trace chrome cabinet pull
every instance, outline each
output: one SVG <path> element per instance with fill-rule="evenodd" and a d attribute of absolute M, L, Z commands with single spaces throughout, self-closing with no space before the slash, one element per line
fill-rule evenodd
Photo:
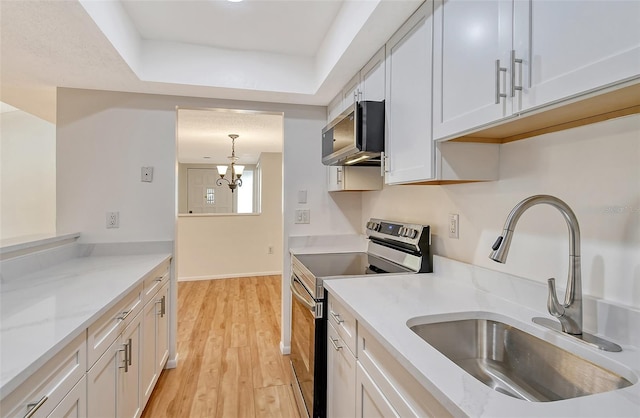
<path fill-rule="evenodd" d="M 330 314 L 336 322 L 338 324 L 340 324 L 344 322 L 344 320 L 340 318 L 340 315 L 335 313 L 336 312 L 330 311 Z"/>
<path fill-rule="evenodd" d="M 131 366 L 132 364 L 132 339 L 130 338 L 129 337 L 127 346 L 128 348 L 128 356 L 127 361 L 128 359 L 128 365 Z"/>
<path fill-rule="evenodd" d="M 342 347 L 337 344 L 338 340 L 339 339 L 336 339 L 330 338 L 331 342 L 333 346 L 336 351 L 340 350 Z"/>
<path fill-rule="evenodd" d="M 496 76 L 495 83 L 496 81 L 495 92 L 496 92 L 495 99 L 495 104 L 500 104 L 500 100 L 501 98 L 505 98 L 507 97 L 506 93 L 501 93 L 500 82 L 500 75 L 501 71 L 506 73 L 507 69 L 503 67 L 500 66 L 500 59 L 496 60 Z"/>
<path fill-rule="evenodd" d="M 128 316 L 131 312 L 133 310 L 128 310 L 130 311 L 124 311 L 116 318 L 119 320 L 124 321 Z"/>
<path fill-rule="evenodd" d="M 380 176 L 383 177 L 384 177 L 385 173 L 385 154 L 383 150 L 380 155 Z"/>
<path fill-rule="evenodd" d="M 164 294 L 161 299 L 157 300 L 156 303 L 160 303 L 161 306 L 160 309 L 159 315 L 163 318 L 166 313 L 166 297 Z"/>
<path fill-rule="evenodd" d="M 516 86 L 516 75 L 515 68 L 516 64 L 522 64 L 524 60 L 520 59 L 516 59 L 516 52 L 515 50 L 511 50 L 511 97 L 515 97 L 515 91 L 522 91 L 524 87 L 520 86 Z"/>
<path fill-rule="evenodd" d="M 128 347 L 128 343 L 126 343 L 123 345 L 123 349 L 117 351 L 124 352 L 124 366 L 119 366 L 120 369 L 124 369 L 124 372 L 127 373 L 128 371 L 129 362 L 128 355 L 129 352 Z"/>
<path fill-rule="evenodd" d="M 342 183 L 342 177 L 343 171 L 342 167 L 338 167 L 337 170 L 337 183 L 338 185 Z"/>
<path fill-rule="evenodd" d="M 27 412 L 24 416 L 24 418 L 31 418 L 42 405 L 48 400 L 48 396 L 44 395 L 39 401 L 35 403 L 31 403 L 27 404 L 28 411 Z"/>

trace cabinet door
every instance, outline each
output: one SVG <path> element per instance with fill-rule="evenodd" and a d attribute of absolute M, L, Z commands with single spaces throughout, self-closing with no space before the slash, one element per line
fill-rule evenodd
<path fill-rule="evenodd" d="M 327 105 L 327 124 L 331 123 L 337 116 L 339 116 L 342 110 L 342 104 L 343 100 L 342 97 L 342 93 L 340 93 Z"/>
<path fill-rule="evenodd" d="M 141 354 L 140 345 L 142 338 L 142 315 L 137 315 L 123 332 L 120 342 L 127 352 L 126 358 L 128 363 L 126 368 L 119 368 L 117 378 L 117 406 L 118 418 L 138 418 L 141 414 L 141 402 L 140 367 Z"/>
<path fill-rule="evenodd" d="M 640 75 L 640 1 L 559 1 L 529 0 L 514 2 L 514 43 L 515 57 L 523 61 L 521 65 L 514 62 L 516 84 L 522 86 L 523 90 L 516 94 L 519 109 L 524 110 L 569 97 Z"/>
<path fill-rule="evenodd" d="M 359 89 L 361 77 L 361 75 L 359 71 L 347 84 L 342 91 L 342 99 L 343 97 L 341 112 L 354 105 L 355 102 L 361 100 L 360 96 L 361 94 Z"/>
<path fill-rule="evenodd" d="M 156 325 L 157 325 L 156 332 L 156 372 L 159 376 L 167 361 L 169 356 L 169 287 L 169 283 L 166 283 L 160 291 L 157 298 L 158 307 Z"/>
<path fill-rule="evenodd" d="M 507 117 L 512 114 L 512 102 L 510 97 L 500 97 L 500 93 L 507 96 L 508 71 L 512 41 L 512 2 L 503 0 L 474 1 L 470 0 L 435 0 L 434 13 L 434 46 L 433 137 L 437 140 Z M 550 2 L 554 6 L 559 2 Z"/>
<path fill-rule="evenodd" d="M 344 177 L 344 168 L 341 166 L 328 166 L 327 169 L 328 176 L 328 180 L 327 187 L 328 191 L 339 191 L 344 190 L 344 185 L 343 181 Z"/>
<path fill-rule="evenodd" d="M 61 417 L 68 418 L 82 418 L 87 417 L 87 384 L 86 377 L 83 377 L 54 409 L 49 416 L 51 418 L 57 418 Z"/>
<path fill-rule="evenodd" d="M 350 351 L 333 326 L 329 323 L 327 327 L 327 417 L 351 417 L 355 415 L 356 389 L 356 360 L 354 354 Z"/>
<path fill-rule="evenodd" d="M 155 382 L 157 378 L 156 361 L 156 349 L 157 319 L 158 305 L 156 301 L 157 293 L 145 306 L 143 310 L 142 327 L 142 346 L 143 354 L 140 360 L 141 372 L 140 377 L 141 381 L 143 398 L 142 405 L 145 405 L 153 390 Z"/>
<path fill-rule="evenodd" d="M 381 101 L 385 99 L 385 49 L 383 46 L 362 69 L 361 72 L 361 78 L 362 78 L 360 86 L 361 96 L 361 100 L 372 101 Z"/>
<path fill-rule="evenodd" d="M 431 138 L 431 77 L 432 23 L 431 2 L 426 2 L 409 19 L 405 24 L 390 40 L 386 47 L 386 110 L 385 179 L 387 184 L 402 183 L 430 179 L 433 175 L 433 146 Z"/>
<path fill-rule="evenodd" d="M 89 370 L 87 374 L 87 416 L 93 418 L 112 418 L 117 416 L 117 407 L 116 402 L 118 367 L 124 367 L 124 347 L 121 346 L 120 340 L 116 340 L 104 353 Z"/>
<path fill-rule="evenodd" d="M 356 418 L 380 418 L 399 417 L 399 415 L 392 406 L 361 365 L 358 363 L 356 369 Z"/>

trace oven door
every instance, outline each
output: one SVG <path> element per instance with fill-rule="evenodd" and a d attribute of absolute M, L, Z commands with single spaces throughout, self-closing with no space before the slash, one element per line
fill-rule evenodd
<path fill-rule="evenodd" d="M 324 417 L 325 402 L 326 362 L 325 354 L 326 350 L 324 342 L 325 323 L 322 316 L 322 302 L 316 302 L 296 276 L 292 275 L 290 285 L 292 293 L 292 327 L 290 360 L 293 374 L 293 389 L 301 416 L 314 417 Z"/>

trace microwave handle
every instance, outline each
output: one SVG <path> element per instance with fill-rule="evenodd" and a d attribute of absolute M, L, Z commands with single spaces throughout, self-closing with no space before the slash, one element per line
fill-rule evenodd
<path fill-rule="evenodd" d="M 315 313 L 315 302 L 310 302 L 307 300 L 308 294 L 306 298 L 296 287 L 296 282 L 299 286 L 303 286 L 296 277 L 292 274 L 290 285 L 290 289 L 293 296 L 309 310 Z"/>

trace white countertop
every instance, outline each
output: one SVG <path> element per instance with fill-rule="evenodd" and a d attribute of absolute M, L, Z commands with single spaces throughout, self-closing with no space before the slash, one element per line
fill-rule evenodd
<path fill-rule="evenodd" d="M 325 281 L 324 286 L 353 313 L 361 325 L 366 327 L 413 376 L 456 416 L 489 417 L 589 417 L 640 416 L 640 353 L 637 347 L 616 340 L 623 348 L 622 353 L 606 353 L 532 323 L 531 318 L 538 316 L 549 317 L 545 309 L 545 285 L 514 277 L 502 282 L 493 278 L 504 274 L 434 256 L 434 273 L 380 277 L 371 276 Z M 550 402 L 526 402 L 494 391 L 464 371 L 411 331 L 406 323 L 412 318 L 437 315 L 437 322 L 461 318 L 462 311 L 467 319 L 479 313 L 488 313 L 535 336 L 551 342 L 578 355 L 624 376 L 635 384 L 620 390 L 567 400 Z M 626 326 L 630 341 L 637 341 L 638 311 L 631 309 L 628 313 Z M 598 315 L 607 315 L 607 310 L 594 303 Z M 607 323 L 607 318 L 584 320 L 596 324 Z M 492 287 L 499 290 L 494 293 L 487 290 Z M 585 312 L 586 318 L 597 315 Z M 623 335 L 625 330 L 613 330 Z"/>
<path fill-rule="evenodd" d="M 110 308 L 158 265 L 172 256 L 167 253 L 158 254 L 119 256 L 78 257 L 48 268 L 2 283 L 0 293 L 0 399 L 7 395 L 69 342 L 85 330 L 87 326 Z"/>

